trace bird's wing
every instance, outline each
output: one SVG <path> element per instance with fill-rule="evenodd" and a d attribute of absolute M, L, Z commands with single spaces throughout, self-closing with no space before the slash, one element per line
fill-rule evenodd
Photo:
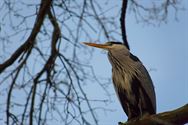
<path fill-rule="evenodd" d="M 156 113 L 156 97 L 153 83 L 149 74 L 146 68 L 141 64 L 139 67 L 139 71 L 141 71 L 141 73 L 140 77 L 137 78 L 140 78 L 141 84 L 141 85 L 149 97 L 152 103 L 153 108 Z"/>
<path fill-rule="evenodd" d="M 156 113 L 156 97 L 153 83 L 149 74 L 147 70 L 142 63 L 138 58 L 139 57 L 134 56 L 131 52 L 129 56 L 134 62 L 137 62 L 138 70 L 140 71 L 139 75 L 140 73 L 139 77 L 140 76 L 139 78 L 141 78 L 138 80 L 142 82 L 140 83 L 143 88 L 144 89 L 146 93 L 149 97 L 152 103 L 153 108 L 155 111 Z"/>
<path fill-rule="evenodd" d="M 127 93 L 125 89 L 119 88 L 115 86 L 114 86 L 116 93 L 123 109 L 126 114 L 128 118 L 128 120 L 129 120 L 138 116 L 139 116 L 140 111 L 138 107 L 134 105 L 134 104 L 127 95 Z M 136 98 L 130 98 L 134 100 Z M 114 83 L 117 81 L 113 81 Z"/>

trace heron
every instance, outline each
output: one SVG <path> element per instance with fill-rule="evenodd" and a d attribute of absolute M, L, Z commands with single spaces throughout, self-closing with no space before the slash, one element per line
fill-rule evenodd
<path fill-rule="evenodd" d="M 134 55 L 130 52 L 130 51 L 123 43 L 119 42 L 109 41 L 111 42 L 107 42 L 104 44 L 99 44 L 87 42 L 83 42 L 84 44 L 89 46 L 103 49 L 108 51 L 108 58 L 112 66 L 112 78 L 114 87 L 117 95 L 124 111 L 128 118 L 128 121 L 134 120 L 138 120 L 138 119 L 148 115 L 155 114 L 156 114 L 156 97 L 153 83 L 149 74 L 147 70 L 140 60 Z"/>

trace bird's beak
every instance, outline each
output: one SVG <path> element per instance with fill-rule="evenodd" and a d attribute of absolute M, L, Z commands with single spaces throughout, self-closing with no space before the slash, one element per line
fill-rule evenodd
<path fill-rule="evenodd" d="M 83 42 L 83 44 L 94 47 L 98 48 L 107 49 L 109 48 L 109 45 L 101 44 L 91 43 Z"/>

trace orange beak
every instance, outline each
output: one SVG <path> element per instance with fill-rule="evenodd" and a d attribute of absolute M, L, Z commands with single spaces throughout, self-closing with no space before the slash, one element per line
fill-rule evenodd
<path fill-rule="evenodd" d="M 91 43 L 83 42 L 83 44 L 94 47 L 98 48 L 107 49 L 109 48 L 109 45 L 101 44 Z"/>

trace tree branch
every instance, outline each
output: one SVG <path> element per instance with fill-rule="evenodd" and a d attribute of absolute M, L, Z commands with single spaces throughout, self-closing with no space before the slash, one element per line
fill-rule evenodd
<path fill-rule="evenodd" d="M 126 19 L 125 21 L 126 16 L 126 12 L 128 1 L 129 0 L 122 0 L 122 6 L 121 13 L 120 22 L 121 26 L 122 38 L 124 43 L 126 47 L 130 50 L 130 48 L 127 40 L 126 29 L 126 25 L 125 27 L 126 23 Z"/>
<path fill-rule="evenodd" d="M 188 123 L 188 104 L 185 105 L 179 108 L 172 111 L 165 112 L 149 116 L 145 117 L 142 119 L 136 121 L 124 123 L 120 123 L 119 125 L 182 125 L 186 123 Z"/>
<path fill-rule="evenodd" d="M 35 44 L 35 40 L 37 35 L 38 34 L 43 23 L 44 19 L 49 7 L 50 7 L 51 3 L 51 0 L 45 1 L 47 0 L 42 0 L 41 2 L 41 6 L 39 10 L 39 14 L 38 12 L 35 23 L 30 35 L 28 39 L 14 52 L 10 58 L 6 60 L 3 64 L 0 64 L 0 73 L 2 73 L 5 69 L 13 64 L 21 55 L 21 54 L 25 54 L 23 53 L 25 52 Z"/>

